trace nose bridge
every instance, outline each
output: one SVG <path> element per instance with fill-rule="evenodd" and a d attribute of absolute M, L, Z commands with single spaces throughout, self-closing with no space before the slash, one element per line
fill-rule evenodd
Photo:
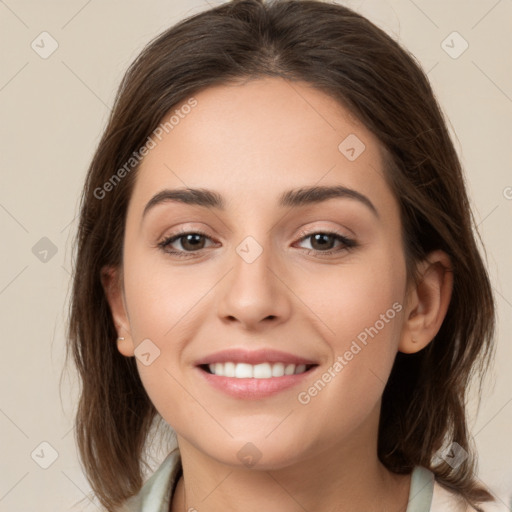
<path fill-rule="evenodd" d="M 271 294 L 269 289 L 275 287 L 273 281 L 275 278 L 271 269 L 275 264 L 276 257 L 272 253 L 271 242 L 270 237 L 261 230 L 257 236 L 250 235 L 246 236 L 235 248 L 235 255 L 233 255 L 233 269 L 232 273 L 233 287 L 242 286 L 237 292 L 251 296 L 256 296 L 256 294 Z"/>
<path fill-rule="evenodd" d="M 259 230 L 253 230 L 254 235 L 248 235 L 235 247 L 231 263 L 231 271 L 225 285 L 222 290 L 222 296 L 219 307 L 219 316 L 234 318 L 247 325 L 256 323 L 268 317 L 276 318 L 286 316 L 289 308 L 285 288 L 276 276 L 279 272 L 279 257 L 272 252 L 272 241 L 269 233 L 261 223 Z"/>
<path fill-rule="evenodd" d="M 238 244 L 234 246 L 233 263 L 234 267 L 233 272 L 238 276 L 250 279 L 267 279 L 270 266 L 275 266 L 276 262 L 275 254 L 273 254 L 273 242 L 272 238 L 273 232 L 270 225 L 270 219 L 267 220 L 261 213 L 261 201 L 250 202 L 244 201 L 238 205 L 237 216 L 238 221 L 234 236 L 234 240 L 240 240 Z"/>

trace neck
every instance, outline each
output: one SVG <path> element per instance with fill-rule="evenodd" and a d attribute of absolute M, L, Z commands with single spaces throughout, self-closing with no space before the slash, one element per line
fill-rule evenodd
<path fill-rule="evenodd" d="M 368 438 L 363 435 L 355 436 L 350 442 L 330 447 L 322 451 L 315 450 L 313 455 L 302 458 L 294 463 L 278 469 L 261 470 L 224 464 L 208 456 L 178 436 L 184 476 L 178 482 L 171 506 L 170 512 L 184 512 L 196 510 L 202 512 L 233 512 L 237 511 L 258 512 L 262 510 L 286 512 L 298 512 L 306 510 L 321 512 L 334 510 L 356 512 L 381 512 L 389 509 L 395 512 L 406 512 L 410 485 L 410 475 L 397 475 L 390 472 L 381 464 L 377 457 L 376 443 L 368 443 Z"/>

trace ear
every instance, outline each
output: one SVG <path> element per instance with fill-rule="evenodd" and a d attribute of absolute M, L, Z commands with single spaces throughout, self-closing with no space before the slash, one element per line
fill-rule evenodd
<path fill-rule="evenodd" d="M 438 332 L 446 315 L 451 298 L 453 286 L 453 275 L 450 258 L 444 251 L 438 250 L 430 253 L 427 257 L 419 266 L 419 279 L 417 283 L 411 283 L 407 294 L 407 305 L 404 318 L 404 323 L 398 348 L 401 353 L 414 353 L 419 351 L 429 344 Z"/>
<path fill-rule="evenodd" d="M 117 340 L 117 347 L 120 353 L 127 357 L 134 356 L 134 346 L 130 329 L 130 324 L 127 312 L 123 289 L 121 272 L 119 268 L 110 266 L 102 268 L 101 273 L 101 281 L 107 300 L 109 304 L 114 323 L 116 327 L 118 339 Z"/>

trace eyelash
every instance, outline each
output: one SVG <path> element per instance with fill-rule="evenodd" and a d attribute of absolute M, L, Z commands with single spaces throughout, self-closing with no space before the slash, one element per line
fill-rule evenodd
<path fill-rule="evenodd" d="M 299 243 L 317 234 L 321 234 L 334 237 L 336 241 L 340 242 L 344 245 L 340 248 L 323 251 L 312 249 L 305 249 L 308 255 L 313 254 L 327 256 L 337 254 L 343 251 L 349 251 L 358 245 L 356 241 L 343 235 L 340 233 L 333 231 L 315 231 L 311 232 L 301 232 L 299 235 Z M 207 234 L 199 230 L 192 231 L 181 231 L 171 235 L 157 244 L 160 249 L 167 254 L 169 254 L 181 258 L 186 258 L 202 250 L 194 251 L 168 250 L 168 247 L 174 242 L 190 234 L 199 235 L 207 238 L 211 238 Z"/>

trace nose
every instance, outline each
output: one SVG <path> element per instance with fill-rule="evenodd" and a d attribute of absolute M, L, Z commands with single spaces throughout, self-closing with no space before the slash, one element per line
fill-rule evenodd
<path fill-rule="evenodd" d="M 277 260 L 271 256 L 271 251 L 266 248 L 254 259 L 254 255 L 262 250 L 253 242 L 245 246 L 242 243 L 232 260 L 233 264 L 220 289 L 221 298 L 218 303 L 218 315 L 224 323 L 239 323 L 245 330 L 256 330 L 263 329 L 268 325 L 276 326 L 289 318 L 291 310 L 291 298 L 292 292 L 287 288 L 285 272 Z"/>

